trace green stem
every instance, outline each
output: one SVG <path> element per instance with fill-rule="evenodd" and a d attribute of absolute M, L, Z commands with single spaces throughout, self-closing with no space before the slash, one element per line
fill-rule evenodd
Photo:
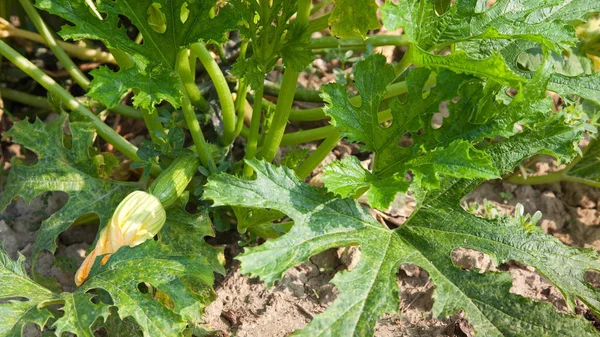
<path fill-rule="evenodd" d="M 287 69 L 284 75 L 282 83 L 281 90 L 274 114 L 272 122 L 265 139 L 264 145 L 261 151 L 260 157 L 270 162 L 274 159 L 284 133 L 294 99 L 294 95 L 296 87 L 298 75 L 299 73 L 291 69 Z M 258 100 L 256 100 L 255 105 Z"/>
<path fill-rule="evenodd" d="M 192 104 L 200 110 L 205 112 L 209 111 L 209 104 L 202 95 L 196 84 L 195 79 L 195 73 L 192 68 L 192 59 L 195 64 L 195 54 L 188 58 L 188 54 L 187 50 L 180 53 L 180 59 L 178 65 L 180 79 L 183 81 L 183 85 Z"/>
<path fill-rule="evenodd" d="M 91 82 L 86 76 L 69 57 L 63 49 L 58 44 L 52 33 L 47 26 L 37 11 L 33 6 L 29 0 L 19 0 L 22 6 L 40 34 L 59 61 L 74 80 L 78 84 L 85 90 L 87 91 Z"/>
<path fill-rule="evenodd" d="M 302 110 L 292 109 L 289 119 L 295 121 L 315 121 L 329 118 L 324 112 L 323 106 L 318 108 L 306 109 Z M 388 86 L 384 99 L 387 99 L 408 93 L 408 89 L 405 82 L 398 82 Z M 389 109 L 379 112 L 379 117 L 380 123 L 391 119 L 391 113 Z M 361 98 L 359 95 L 350 98 L 350 102 L 355 105 L 361 105 Z M 431 76 L 426 85 L 426 87 L 435 83 L 435 76 Z"/>
<path fill-rule="evenodd" d="M 220 68 L 204 45 L 200 43 L 191 44 L 191 48 L 197 56 L 211 78 L 217 91 L 221 106 L 221 110 L 223 121 L 223 134 L 222 143 L 226 146 L 230 145 L 233 141 L 235 137 L 236 122 L 236 117 L 235 108 L 230 90 L 226 80 Z"/>
<path fill-rule="evenodd" d="M 110 111 L 115 112 L 125 117 L 131 118 L 134 119 L 143 119 L 143 117 L 141 111 L 130 106 L 122 104 L 109 109 Z"/>
<path fill-rule="evenodd" d="M 62 100 L 66 107 L 72 111 L 76 111 L 94 125 L 98 134 L 105 140 L 126 156 L 134 161 L 141 161 L 136 153 L 138 149 L 126 140 L 107 125 L 83 105 L 79 101 L 36 66 L 4 42 L 0 40 L 0 53 L 11 62 L 41 85 L 47 90 Z M 156 173 L 161 169 L 155 168 L 152 172 Z"/>
<path fill-rule="evenodd" d="M 5 99 L 23 104 L 37 108 L 44 109 L 52 109 L 46 97 L 33 95 L 8 88 L 0 88 L 0 93 L 3 99 Z"/>
<path fill-rule="evenodd" d="M 311 20 L 308 23 L 308 31 L 311 33 L 321 31 L 328 28 L 329 26 L 329 21 L 330 15 L 329 13 Z"/>
<path fill-rule="evenodd" d="M 276 154 L 287 124 L 294 98 L 299 72 L 287 68 L 283 77 L 280 94 L 274 114 L 272 122 L 261 151 L 260 157 L 270 162 L 273 160 Z M 298 3 L 298 8 L 296 22 L 301 25 L 308 23 L 308 19 L 310 12 L 311 0 L 300 0 Z M 256 100 L 257 102 L 262 100 Z"/>
<path fill-rule="evenodd" d="M 46 97 L 34 95 L 8 88 L 0 88 L 0 92 L 3 96 L 3 98 L 23 104 L 42 109 L 52 109 Z M 136 119 L 142 119 L 142 115 L 140 111 L 128 105 L 121 105 L 111 108 L 110 110 L 129 118 Z M 105 109 L 105 107 L 97 102 L 92 101 L 92 107 L 101 110 Z M 87 102 L 87 98 L 78 98 L 78 100 L 83 103 Z"/>
<path fill-rule="evenodd" d="M 259 130 L 262 114 L 262 106 L 263 86 L 260 86 L 255 92 L 255 97 L 257 98 L 254 103 L 251 122 L 250 129 L 248 136 L 248 140 L 246 146 L 245 160 L 253 159 L 256 155 L 258 143 L 259 135 Z M 245 177 L 251 177 L 253 173 L 253 168 L 246 164 L 243 171 Z"/>
<path fill-rule="evenodd" d="M 226 60 L 225 52 L 222 46 L 223 45 L 217 44 L 213 44 L 214 48 L 215 48 L 221 62 L 225 62 Z"/>
<path fill-rule="evenodd" d="M 244 123 L 245 111 L 245 106 L 248 89 L 247 83 L 242 79 L 239 85 L 238 95 L 236 99 L 235 104 L 237 115 L 237 119 L 235 133 L 236 138 L 240 133 Z"/>
<path fill-rule="evenodd" d="M 325 158 L 335 147 L 341 139 L 339 132 L 334 128 L 325 139 L 309 157 L 300 165 L 295 170 L 297 175 L 302 179 L 306 178 Z"/>
<path fill-rule="evenodd" d="M 402 60 L 394 67 L 395 73 L 398 76 L 402 74 L 413 62 L 412 48 L 410 44 L 409 43 L 408 48 L 403 56 Z"/>
<path fill-rule="evenodd" d="M 339 48 L 343 50 L 365 50 L 369 45 L 374 47 L 385 46 L 407 46 L 409 43 L 408 39 L 406 35 L 371 35 L 364 39 L 360 36 L 352 37 L 347 37 L 339 39 L 332 36 L 322 37 L 323 38 L 312 39 L 308 47 L 309 49 L 316 50 Z"/>
<path fill-rule="evenodd" d="M 193 140 L 198 155 L 203 166 L 209 170 L 212 173 L 216 172 L 216 166 L 213 160 L 204 137 L 198 121 L 193 109 L 193 107 L 188 97 L 186 92 L 183 92 L 182 97 L 182 109 L 185 120 Z"/>
<path fill-rule="evenodd" d="M 527 176 L 526 178 L 521 175 L 514 175 L 504 180 L 513 184 L 526 185 L 530 185 L 549 184 L 557 182 L 566 181 L 570 182 L 583 184 L 594 187 L 600 188 L 600 182 L 578 177 L 568 175 L 568 171 L 573 166 L 567 166 L 565 169 L 547 174 L 539 176 Z"/>
<path fill-rule="evenodd" d="M 108 63 L 117 64 L 112 54 L 98 49 L 91 49 L 62 41 L 58 41 L 58 45 L 66 52 L 71 55 L 83 60 L 97 61 L 103 63 Z M 38 34 L 25 30 L 14 27 L 7 21 L 0 17 L 0 37 L 21 38 L 40 43 L 46 44 L 46 42 L 42 36 Z"/>
<path fill-rule="evenodd" d="M 237 120 L 235 132 L 235 138 L 239 135 L 242 129 L 245 117 L 245 105 L 248 92 L 248 85 L 246 81 L 242 78 L 239 82 L 238 86 L 237 97 L 235 102 L 235 106 L 237 114 Z M 248 44 L 248 40 L 244 40 L 241 45 L 240 50 L 240 58 L 245 60 Z"/>
<path fill-rule="evenodd" d="M 148 130 L 150 136 L 152 140 L 156 145 L 161 143 L 160 135 L 166 134 L 162 124 L 157 120 L 158 116 L 157 110 L 154 108 L 151 110 L 142 109 L 142 113 L 143 119 Z"/>
<path fill-rule="evenodd" d="M 322 103 L 323 101 L 320 95 L 320 91 L 303 88 L 296 88 L 294 95 L 294 100 L 299 101 L 309 102 Z M 269 81 L 265 80 L 264 87 L 264 93 L 268 95 L 278 97 L 281 92 L 281 88 L 279 84 Z"/>
<path fill-rule="evenodd" d="M 8 1 L 2 1 L 0 4 L 0 39 L 2 39 L 8 37 L 6 33 L 5 35 L 3 31 L 4 29 L 4 23 L 8 23 L 9 27 L 11 25 L 5 20 L 2 18 L 9 18 L 10 16 L 10 2 Z M 0 71 L 2 70 L 3 60 L 3 56 L 0 55 Z"/>
<path fill-rule="evenodd" d="M 322 1 L 313 6 L 310 12 L 310 16 L 314 14 L 331 3 L 333 1 L 331 0 L 322 0 Z"/>
<path fill-rule="evenodd" d="M 117 63 L 121 69 L 128 69 L 134 66 L 136 64 L 135 63 L 132 57 L 127 53 L 117 48 L 109 48 L 109 50 L 113 56 Z"/>
<path fill-rule="evenodd" d="M 297 145 L 299 144 L 306 143 L 326 138 L 334 132 L 335 132 L 335 128 L 330 125 L 325 126 L 312 129 L 299 131 L 285 134 L 283 137 L 280 145 L 283 146 Z"/>
<path fill-rule="evenodd" d="M 182 109 L 185 120 L 193 140 L 198 155 L 204 167 L 205 167 L 212 173 L 216 172 L 216 166 L 209 150 L 195 113 L 187 91 L 187 87 L 184 86 L 182 92 Z M 181 78 L 189 74 L 190 68 L 190 63 L 187 50 L 183 50 L 178 53 L 176 68 L 180 77 Z"/>

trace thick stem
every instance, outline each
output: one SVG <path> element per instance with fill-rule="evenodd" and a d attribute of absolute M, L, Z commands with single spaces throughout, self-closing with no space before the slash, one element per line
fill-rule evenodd
<path fill-rule="evenodd" d="M 276 107 L 271 125 L 265 140 L 264 145 L 261 150 L 260 157 L 270 162 L 274 159 L 286 127 L 293 102 L 299 72 L 287 68 L 283 77 L 280 95 Z M 308 23 L 308 19 L 310 12 L 311 0 L 300 0 L 298 3 L 298 9 L 296 22 L 302 25 Z"/>
<path fill-rule="evenodd" d="M 330 13 L 327 14 L 311 20 L 308 23 L 308 31 L 311 33 L 321 31 L 328 28 L 329 24 Z"/>
<path fill-rule="evenodd" d="M 156 145 L 161 143 L 160 135 L 166 134 L 162 124 L 157 120 L 158 115 L 157 110 L 154 108 L 151 110 L 142 109 L 142 116 L 150 136 L 152 140 Z"/>
<path fill-rule="evenodd" d="M 568 175 L 568 168 L 559 171 L 550 173 L 545 175 L 537 176 L 529 176 L 526 178 L 520 175 L 514 175 L 504 180 L 513 184 L 526 185 L 530 185 L 549 184 L 557 182 L 566 181 L 583 184 L 594 187 L 600 187 L 600 182 L 595 181 Z"/>
<path fill-rule="evenodd" d="M 526 178 L 520 175 L 514 175 L 504 180 L 510 183 L 524 185 L 531 185 L 548 184 L 565 180 L 566 176 L 565 171 L 559 171 L 539 176 L 527 176 Z"/>
<path fill-rule="evenodd" d="M 413 61 L 412 48 L 410 44 L 408 44 L 408 48 L 403 56 L 402 60 L 394 67 L 395 73 L 398 76 L 402 74 L 412 63 Z"/>
<path fill-rule="evenodd" d="M 69 43 L 62 41 L 58 41 L 58 44 L 65 52 L 82 60 L 97 61 L 95 62 L 117 64 L 114 58 L 110 53 L 97 49 L 92 49 L 83 47 L 76 44 Z M 0 17 L 0 38 L 10 37 L 13 38 L 21 38 L 40 43 L 46 44 L 46 42 L 42 36 L 38 34 L 25 30 L 14 27 L 7 21 Z"/>
<path fill-rule="evenodd" d="M 303 88 L 296 88 L 294 96 L 294 100 L 299 101 L 319 103 L 324 102 L 320 96 L 320 91 Z M 269 81 L 264 80 L 264 93 L 267 95 L 274 96 L 278 97 L 281 92 L 281 88 L 279 84 Z"/>
<path fill-rule="evenodd" d="M 183 92 L 182 99 L 182 109 L 185 120 L 193 140 L 198 155 L 203 166 L 209 170 L 212 173 L 216 172 L 216 166 L 213 160 L 204 137 L 198 121 L 193 109 L 193 107 L 187 95 L 187 93 Z"/>
<path fill-rule="evenodd" d="M 227 146 L 231 144 L 235 138 L 236 118 L 235 108 L 230 90 L 226 80 L 220 68 L 204 45 L 200 43 L 192 44 L 191 48 L 198 58 L 210 76 L 214 84 L 218 94 L 221 106 L 221 110 L 223 121 L 223 136 L 222 141 L 223 145 Z"/>
<path fill-rule="evenodd" d="M 47 26 L 37 11 L 33 6 L 29 0 L 19 0 L 25 11 L 48 46 L 52 51 L 59 61 L 74 80 L 78 84 L 85 90 L 88 90 L 91 81 L 81 71 L 58 44 L 52 33 Z"/>
<path fill-rule="evenodd" d="M 247 82 L 241 79 L 239 84 L 239 88 L 236 99 L 235 104 L 236 111 L 237 115 L 237 119 L 235 133 L 236 138 L 240 133 L 244 123 L 244 119 L 246 111 L 246 101 L 248 89 Z"/>
<path fill-rule="evenodd" d="M 296 87 L 298 75 L 299 73 L 291 69 L 287 69 L 283 77 L 280 95 L 276 107 L 271 125 L 266 135 L 265 142 L 260 154 L 259 156 L 269 162 L 273 160 L 281 142 L 289 117 L 294 99 L 294 95 Z M 255 105 L 258 100 L 255 100 Z"/>
<path fill-rule="evenodd" d="M 335 147 L 341 139 L 339 132 L 335 129 L 333 129 L 328 136 L 307 159 L 303 161 L 301 165 L 296 168 L 296 174 L 302 179 L 306 178 L 326 157 Z"/>
<path fill-rule="evenodd" d="M 385 46 L 407 46 L 409 43 L 406 35 L 372 35 L 364 39 L 360 36 L 352 37 L 347 37 L 339 39 L 332 36 L 323 37 L 312 40 L 308 47 L 309 49 L 316 50 L 339 48 L 342 50 L 365 50 L 369 45 L 374 47 Z"/>
<path fill-rule="evenodd" d="M 206 142 L 187 92 L 188 87 L 184 86 L 182 88 L 182 109 L 186 123 L 191 135 L 199 157 L 203 166 L 207 168 L 212 173 L 216 172 L 216 166 L 206 143 Z M 181 50 L 178 55 L 176 68 L 181 79 L 189 74 L 190 68 L 190 64 L 187 50 Z"/>
<path fill-rule="evenodd" d="M 326 138 L 334 132 L 335 132 L 335 128 L 330 125 L 325 126 L 312 129 L 299 131 L 285 134 L 283 137 L 280 145 L 282 146 L 297 145 L 314 141 Z"/>
<path fill-rule="evenodd" d="M 42 109 L 52 109 L 47 98 L 43 96 L 38 96 L 8 88 L 0 88 L 0 92 L 4 98 L 12 101 Z M 142 119 L 142 115 L 140 111 L 128 105 L 119 105 L 109 109 L 112 111 L 122 115 L 122 116 L 134 119 Z M 92 107 L 101 110 L 106 109 L 103 105 L 92 100 Z M 78 98 L 83 104 L 83 102 L 87 103 L 88 99 L 83 97 Z"/>
<path fill-rule="evenodd" d="M 235 103 L 235 107 L 237 115 L 237 120 L 235 132 L 235 138 L 239 135 L 242 129 L 244 123 L 246 107 L 245 107 L 248 90 L 248 84 L 243 78 L 239 80 L 237 95 Z M 240 57 L 242 60 L 246 58 L 246 54 L 248 45 L 248 40 L 244 40 L 241 45 L 240 50 Z"/>
<path fill-rule="evenodd" d="M 0 93 L 3 99 L 5 99 L 23 104 L 37 108 L 44 109 L 52 109 L 46 97 L 34 95 L 8 88 L 0 88 Z"/>
<path fill-rule="evenodd" d="M 98 134 L 106 141 L 112 145 L 119 151 L 129 158 L 135 161 L 141 161 L 137 154 L 137 148 L 126 140 L 103 122 L 68 92 L 47 75 L 28 60 L 2 41 L 0 41 L 0 53 L 11 62 L 41 85 L 47 90 L 59 98 L 64 103 L 67 108 L 80 114 L 93 124 Z M 157 167 L 153 169 L 153 173 L 158 173 L 161 169 Z"/>
<path fill-rule="evenodd" d="M 187 50 L 180 52 L 180 59 L 178 64 L 179 74 L 189 98 L 192 104 L 200 110 L 205 112 L 209 110 L 209 106 L 207 101 L 205 100 L 197 86 L 195 80 L 195 73 L 192 68 L 192 64 L 191 60 L 195 61 L 195 55 L 193 55 L 188 60 L 188 54 Z"/>
<path fill-rule="evenodd" d="M 253 159 L 256 155 L 256 152 L 258 144 L 259 134 L 259 130 L 262 114 L 262 106 L 263 88 L 261 85 L 255 92 L 255 97 L 257 98 L 254 103 L 251 122 L 250 129 L 248 136 L 248 140 L 246 146 L 245 160 Z M 245 164 L 244 169 L 244 176 L 249 177 L 253 175 L 253 169 L 249 165 Z"/>

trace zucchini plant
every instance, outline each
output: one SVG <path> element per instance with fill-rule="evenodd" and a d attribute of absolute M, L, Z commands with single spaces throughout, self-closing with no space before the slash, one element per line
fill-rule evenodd
<path fill-rule="evenodd" d="M 36 234 L 29 270 L 22 255 L 16 261 L 0 250 L 0 334 L 18 337 L 29 322 L 46 328 L 49 334 L 91 336 L 100 326 L 116 332 L 125 323 L 139 336 L 199 336 L 203 308 L 214 299 L 214 273 L 225 274 L 223 249 L 206 243 L 205 237 L 215 235 L 211 220 L 227 218 L 240 233 L 249 232 L 267 240 L 237 255 L 243 273 L 273 285 L 290 268 L 329 248 L 358 245 L 361 261 L 351 270 L 339 272 L 332 281 L 340 292 L 335 301 L 294 336 L 371 336 L 380 316 L 399 311 L 397 272 L 401 264 L 415 264 L 428 272 L 435 287 L 433 315 L 441 318 L 462 310 L 477 336 L 592 336 L 599 332 L 573 309 L 580 300 L 596 315 L 600 314 L 600 292 L 584 279 L 586 271 L 600 271 L 598 252 L 566 246 L 540 230 L 531 216 L 480 218 L 461 208 L 459 200 L 486 180 L 501 178 L 533 155 L 553 155 L 559 163 L 569 163 L 569 174 L 597 175 L 595 168 L 572 160 L 581 153 L 578 144 L 586 134 L 595 134 L 594 121 L 579 112 L 583 103 L 600 104 L 600 74 L 593 71 L 567 72 L 563 63 L 577 59 L 591 62 L 578 46 L 576 28 L 600 11 L 600 2 L 585 0 L 387 0 L 380 6 L 373 0 L 333 0 L 333 6 L 307 0 L 35 0 L 2 3 L 1 37 L 27 38 L 47 45 L 86 96 L 82 102 L 11 46 L 9 40 L 0 41 L 0 55 L 47 90 L 49 100 L 1 87 L 2 97 L 60 111 L 57 118 L 49 122 L 21 120 L 1 136 L 36 153 L 38 162 L 30 165 L 15 157 L 0 202 L 1 210 L 17 197 L 28 202 L 43 192 L 62 191 L 70 196 L 64 207 L 45 220 Z M 77 290 L 63 293 L 36 272 L 41 252 L 56 252 L 58 236 L 85 215 L 95 214 L 101 223 L 96 240 L 77 274 Z M 550 304 L 537 302 L 510 293 L 511 277 L 506 273 L 463 270 L 452 263 L 452 251 L 460 247 L 487 253 L 496 264 L 514 261 L 534 267 L 562 292 L 569 313 L 557 313 Z M 368 50 L 355 66 L 351 82 L 324 84 L 319 95 L 297 87 L 299 74 L 313 61 L 316 51 L 330 48 Z M 356 156 L 348 156 L 324 167 L 322 189 L 304 182 L 342 139 L 356 143 L 374 159 L 366 170 Z M 399 194 L 414 194 L 418 205 L 402 227 L 389 226 L 370 215 L 368 207 L 386 211 Z M 136 148 L 102 120 L 107 113 L 144 121 L 149 139 Z M 139 176 L 126 182 L 110 179 L 115 156 L 95 149 L 97 135 L 113 147 Z M 99 41 L 103 49 L 57 40 L 38 10 L 54 15 L 65 22 L 58 33 L 63 40 Z M 23 10 L 40 35 L 12 26 L 8 17 L 13 9 Z M 403 46 L 403 58 L 392 63 L 369 46 Z M 285 133 L 289 122 L 330 120 L 326 126 Z M 313 152 L 296 151 L 279 161 L 280 148 L 321 141 Z M 95 60 L 105 64 L 84 75 L 70 57 Z M 325 103 L 323 107 L 299 110 L 292 105 L 305 97 Z M 284 70 L 279 87 L 265 80 L 267 74 Z M 446 110 L 449 114 L 440 125 L 431 124 L 433 115 Z M 207 99 L 206 81 L 215 89 L 217 100 Z M 397 36 L 371 34 L 383 25 Z M 556 107 L 548 92 L 561 96 L 566 104 Z M 229 41 L 234 54 L 226 55 L 221 46 Z M 230 76 L 221 66 L 234 61 Z M 277 95 L 276 104 L 266 99 L 267 93 Z M 317 38 L 312 33 L 324 31 L 329 36 Z M 220 65 L 209 49 L 216 48 Z M 241 147 L 244 156 L 233 155 Z"/>

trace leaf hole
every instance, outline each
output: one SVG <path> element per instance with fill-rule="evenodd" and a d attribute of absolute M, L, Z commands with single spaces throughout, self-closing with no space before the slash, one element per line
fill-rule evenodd
<path fill-rule="evenodd" d="M 558 312 L 568 313 L 565 299 L 561 292 L 545 277 L 538 272 L 535 268 L 515 261 L 510 261 L 499 266 L 499 270 L 509 272 L 512 278 L 512 286 L 509 292 L 534 300 L 544 302 L 548 302 L 553 305 Z"/>
<path fill-rule="evenodd" d="M 433 292 L 434 294 L 435 287 L 427 271 L 414 264 L 401 264 L 398 274 L 398 285 L 400 290 L 401 310 L 404 314 L 409 311 L 415 311 L 424 312 L 431 311 L 434 303 Z"/>
<path fill-rule="evenodd" d="M 118 27 L 122 29 L 126 35 L 131 41 L 135 43 L 139 30 L 126 16 L 119 14 L 118 17 L 119 18 L 118 23 Z"/>
<path fill-rule="evenodd" d="M 401 137 L 397 144 L 400 148 L 408 148 L 414 145 L 414 140 L 413 140 L 410 132 L 407 132 Z"/>
<path fill-rule="evenodd" d="M 467 248 L 459 247 L 452 250 L 451 257 L 453 264 L 458 267 L 462 269 L 469 270 L 475 269 L 482 273 L 486 272 L 490 270 L 496 270 L 496 267 L 493 261 L 489 255 L 480 251 L 475 250 Z"/>
<path fill-rule="evenodd" d="M 438 319 L 431 317 L 431 311 L 435 302 L 434 296 L 436 288 L 427 271 L 414 264 L 401 264 L 397 274 L 397 283 L 399 290 L 400 310 L 401 314 L 385 314 L 377 321 L 376 331 L 385 331 L 384 335 L 395 336 L 404 336 L 407 332 L 405 323 L 414 324 L 410 317 L 415 317 L 416 321 L 419 326 L 417 335 L 421 336 L 474 336 L 475 332 L 471 324 L 467 321 L 466 316 L 463 311 L 458 310 L 454 313 L 442 319 Z"/>
<path fill-rule="evenodd" d="M 592 287 L 600 289 L 600 271 L 594 270 L 589 270 L 584 273 L 584 280 L 589 283 Z"/>
<path fill-rule="evenodd" d="M 139 284 L 138 282 L 137 288 L 140 293 L 147 294 L 149 293 L 150 289 L 148 284 L 144 282 L 140 282 Z"/>
<path fill-rule="evenodd" d="M 439 104 L 439 112 L 433 114 L 432 116 L 431 123 L 431 127 L 434 129 L 440 129 L 443 124 L 443 120 L 448 117 L 449 117 L 449 101 L 446 101 Z"/>

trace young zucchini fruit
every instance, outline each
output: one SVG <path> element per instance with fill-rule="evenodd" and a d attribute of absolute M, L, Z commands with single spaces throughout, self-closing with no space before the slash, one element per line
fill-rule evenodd
<path fill-rule="evenodd" d="M 165 209 L 174 204 L 176 200 L 180 197 L 198 169 L 200 162 L 198 158 L 192 155 L 177 157 L 169 166 L 169 167 L 158 176 L 149 187 L 149 193 L 157 197 Z"/>

